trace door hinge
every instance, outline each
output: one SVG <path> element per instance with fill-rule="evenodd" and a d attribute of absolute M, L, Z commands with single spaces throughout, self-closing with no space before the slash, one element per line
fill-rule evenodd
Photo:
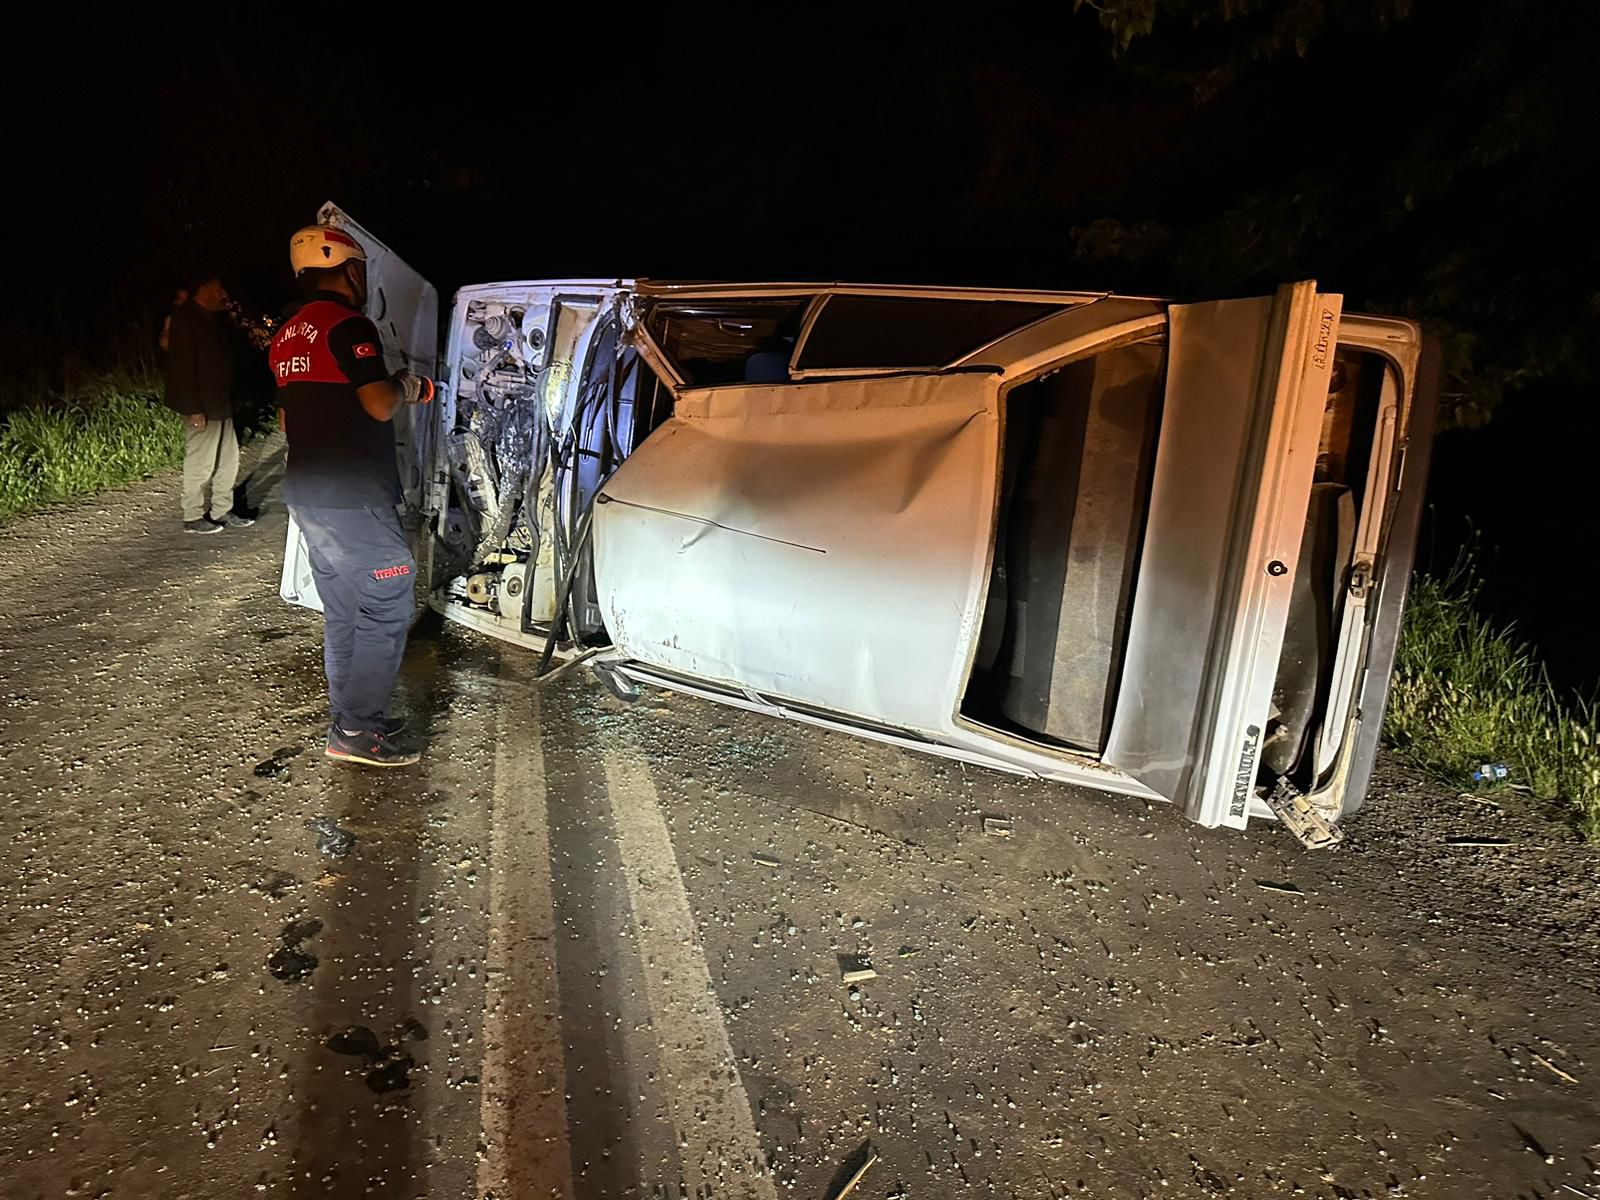
<path fill-rule="evenodd" d="M 1342 842 L 1343 832 L 1337 825 L 1329 821 L 1312 805 L 1303 792 L 1287 779 L 1281 777 L 1267 797 L 1267 802 L 1282 823 L 1307 849 L 1333 849 Z"/>
<path fill-rule="evenodd" d="M 1374 575 L 1374 565 L 1370 560 L 1360 559 L 1352 565 L 1347 586 L 1349 594 L 1353 599 L 1365 599 L 1372 584 Z"/>

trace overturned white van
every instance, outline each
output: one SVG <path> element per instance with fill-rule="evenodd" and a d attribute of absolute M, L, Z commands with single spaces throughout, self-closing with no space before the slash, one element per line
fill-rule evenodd
<path fill-rule="evenodd" d="M 1202 825 L 1243 827 L 1251 816 L 1279 815 L 1308 845 L 1334 844 L 1338 818 L 1360 805 L 1374 761 L 1424 487 L 1436 392 L 1433 357 L 1414 323 L 1343 313 L 1340 297 L 1297 282 L 1269 297 L 1188 304 L 1107 294 L 844 285 L 541 281 L 468 286 L 455 296 L 440 358 L 433 289 L 331 204 L 320 219 L 349 228 L 370 250 L 369 306 L 393 363 L 436 373 L 441 400 L 399 431 L 403 477 L 435 608 L 450 619 L 567 661 L 583 656 L 619 696 L 647 684 L 1011 772 L 1172 801 Z M 316 604 L 292 526 L 282 594 L 292 602 Z"/>

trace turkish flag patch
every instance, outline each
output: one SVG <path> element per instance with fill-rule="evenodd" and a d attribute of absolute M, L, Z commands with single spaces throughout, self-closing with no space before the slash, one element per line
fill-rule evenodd
<path fill-rule="evenodd" d="M 360 358 L 369 358 L 378 356 L 378 351 L 375 345 L 370 343 L 356 344 L 353 349 L 355 357 Z"/>

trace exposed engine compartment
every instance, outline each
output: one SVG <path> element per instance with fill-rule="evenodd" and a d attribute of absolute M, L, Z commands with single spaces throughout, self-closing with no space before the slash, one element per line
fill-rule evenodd
<path fill-rule="evenodd" d="M 439 472 L 449 479 L 438 525 L 441 560 L 435 567 L 436 601 L 505 637 L 569 648 L 605 642 L 604 626 L 593 598 L 592 565 L 587 540 L 589 514 L 601 485 L 671 404 L 623 338 L 626 316 L 616 296 L 600 289 L 588 294 L 508 287 L 495 295 L 466 299 L 451 338 Z M 635 422 L 635 402 L 642 378 L 650 407 L 643 422 Z"/>

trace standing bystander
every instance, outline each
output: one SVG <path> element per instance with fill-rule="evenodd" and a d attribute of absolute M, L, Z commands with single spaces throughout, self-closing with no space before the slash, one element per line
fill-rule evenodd
<path fill-rule="evenodd" d="M 220 278 L 210 274 L 199 279 L 189 299 L 172 314 L 168 332 L 166 384 L 166 403 L 186 421 L 181 505 L 184 531 L 199 534 L 217 533 L 226 527 L 249 526 L 253 520 L 233 513 L 233 492 L 240 452 L 233 421 L 233 368 L 231 351 L 221 321 L 228 298 Z"/>

